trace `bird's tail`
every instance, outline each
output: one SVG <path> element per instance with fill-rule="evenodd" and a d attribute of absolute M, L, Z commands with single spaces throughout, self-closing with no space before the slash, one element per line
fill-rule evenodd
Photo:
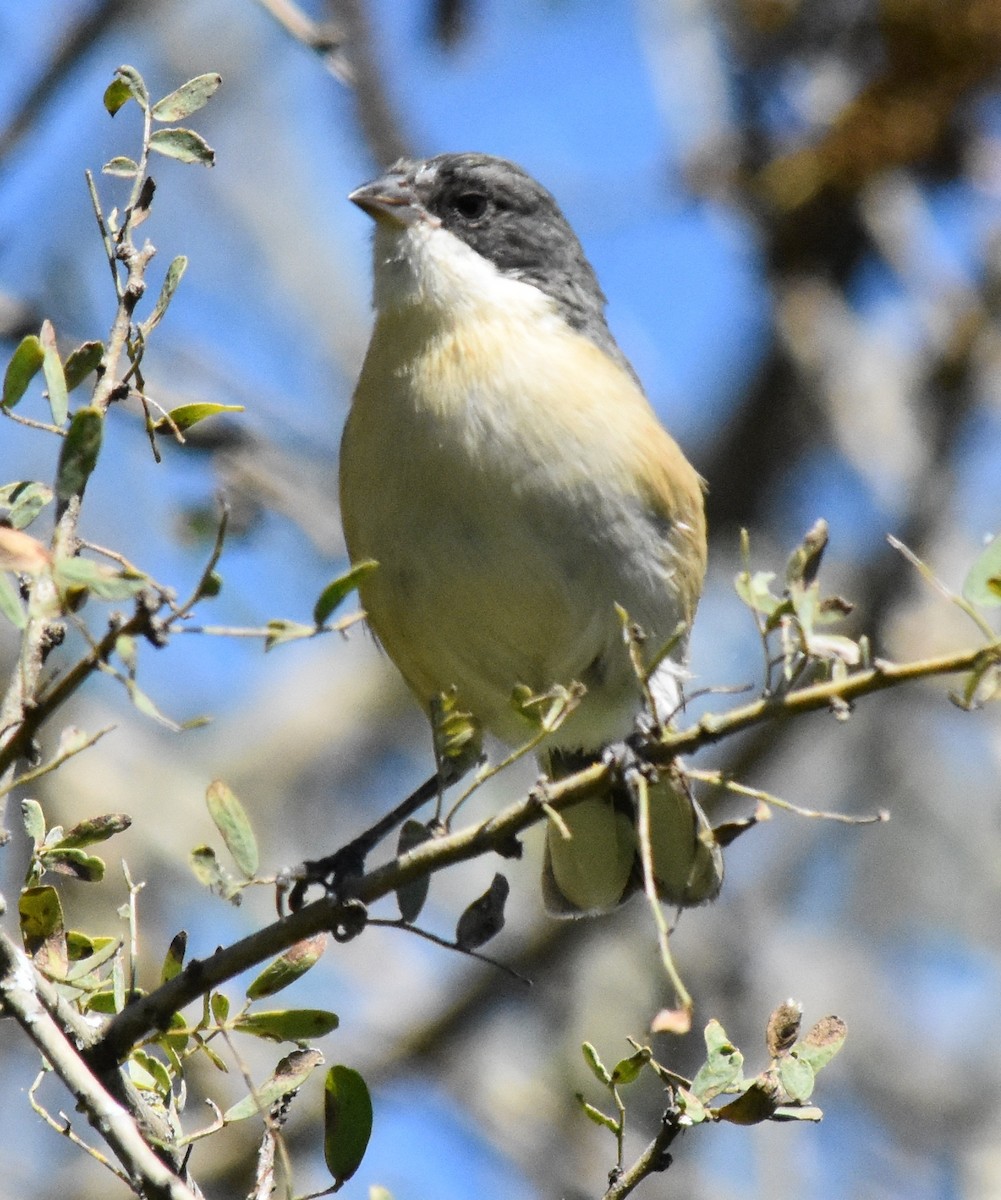
<path fill-rule="evenodd" d="M 560 812 L 565 831 L 552 821 L 548 826 L 542 881 L 544 902 L 551 915 L 573 917 L 613 909 L 644 885 L 633 793 L 624 780 L 613 783 L 607 795 L 590 797 Z M 661 901 L 680 907 L 694 906 L 716 898 L 724 878 L 722 854 L 706 815 L 681 777 L 666 771 L 649 786 L 650 845 L 654 877 Z M 567 777 L 600 757 L 551 750 L 542 764 L 553 780 Z"/>

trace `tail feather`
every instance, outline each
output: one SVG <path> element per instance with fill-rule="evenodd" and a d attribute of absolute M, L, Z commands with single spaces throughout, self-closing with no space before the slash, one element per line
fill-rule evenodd
<path fill-rule="evenodd" d="M 607 796 L 591 797 L 560 812 L 570 837 L 553 823 L 548 826 L 542 880 L 543 897 L 547 911 L 556 916 L 577 916 L 611 910 L 644 884 L 632 798 L 625 786 L 616 786 Z M 722 854 L 705 813 L 683 783 L 666 772 L 649 790 L 651 851 L 656 885 L 662 901 L 677 906 L 693 906 L 712 900 L 720 891 L 723 875 Z M 595 760 L 593 756 L 571 756 L 553 752 L 547 764 L 552 778 L 562 778 Z"/>

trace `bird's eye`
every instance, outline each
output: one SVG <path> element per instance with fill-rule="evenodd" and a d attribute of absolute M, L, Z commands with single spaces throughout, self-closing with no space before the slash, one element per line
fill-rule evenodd
<path fill-rule="evenodd" d="M 487 196 L 478 192 L 470 191 L 457 194 L 453 199 L 451 205 L 456 214 L 465 220 L 476 220 L 484 215 L 488 206 Z"/>

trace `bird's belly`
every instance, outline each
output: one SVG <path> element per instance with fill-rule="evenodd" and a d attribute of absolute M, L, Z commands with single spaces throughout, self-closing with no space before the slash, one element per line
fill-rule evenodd
<path fill-rule="evenodd" d="M 591 749 L 627 735 L 642 701 L 624 643 L 617 603 L 642 622 L 651 619 L 668 633 L 675 617 L 656 611 L 670 606 L 664 581 L 633 577 L 627 553 L 595 532 L 578 511 L 559 512 L 548 502 L 517 494 L 479 474 L 470 489 L 448 470 L 402 488 L 386 483 L 376 504 L 352 521 L 351 557 L 372 557 L 381 564 L 363 586 L 361 597 L 373 629 L 421 702 L 455 685 L 461 702 L 493 733 L 511 744 L 525 740 L 533 730 L 511 702 L 517 684 L 536 692 L 580 680 L 588 689 L 584 701 L 553 740 L 558 744 Z"/>

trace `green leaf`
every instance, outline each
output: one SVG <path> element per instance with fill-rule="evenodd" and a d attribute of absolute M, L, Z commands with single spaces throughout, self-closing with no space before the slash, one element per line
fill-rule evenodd
<path fill-rule="evenodd" d="M 144 336 L 148 336 L 151 331 L 160 323 L 187 268 L 188 260 L 186 256 L 180 255 L 174 258 L 169 265 L 158 297 L 150 316 L 140 324 Z"/>
<path fill-rule="evenodd" d="M 277 1041 L 293 1041 L 302 1042 L 325 1035 L 338 1027 L 339 1019 L 335 1014 L 326 1010 L 312 1009 L 289 1009 L 247 1013 L 235 1018 L 233 1028 L 260 1038 Z"/>
<path fill-rule="evenodd" d="M 213 598 L 219 595 L 222 589 L 223 583 L 223 579 L 221 575 L 215 571 L 211 571 L 202 577 L 197 594 L 197 599 Z"/>
<path fill-rule="evenodd" d="M 259 855 L 256 839 L 245 809 L 230 788 L 219 779 L 210 784 L 206 792 L 206 801 L 209 813 L 237 866 L 246 878 L 252 878 L 258 869 Z"/>
<path fill-rule="evenodd" d="M 793 1053 L 782 1057 L 778 1065 L 778 1075 L 782 1088 L 789 1099 L 798 1102 L 805 1102 L 813 1092 L 815 1084 L 815 1072 L 809 1063 Z"/>
<path fill-rule="evenodd" d="M 316 1067 L 323 1062 L 323 1055 L 316 1049 L 295 1050 L 279 1062 L 273 1075 L 255 1088 L 254 1092 L 227 1110 L 222 1116 L 226 1123 L 236 1122 L 258 1115 L 266 1115 L 273 1106 L 297 1091 Z"/>
<path fill-rule="evenodd" d="M 692 1092 L 680 1085 L 675 1085 L 675 1096 L 677 1105 L 683 1116 L 684 1123 L 694 1125 L 703 1122 L 707 1117 L 709 1111 L 703 1103 Z"/>
<path fill-rule="evenodd" d="M 748 572 L 741 572 L 735 577 L 734 586 L 739 598 L 751 609 L 764 615 L 770 617 L 787 604 L 786 600 L 773 595 L 769 586 L 775 578 L 775 573 L 758 571 L 752 575 Z"/>
<path fill-rule="evenodd" d="M 995 536 L 973 563 L 965 579 L 962 590 L 964 598 L 973 605 L 984 607 L 994 607 L 1001 606 L 1001 534 Z"/>
<path fill-rule="evenodd" d="M 153 105 L 151 112 L 153 119 L 162 122 L 168 122 L 182 120 L 202 108 L 222 83 L 221 75 L 214 73 L 200 75 L 188 81 Z"/>
<path fill-rule="evenodd" d="M 246 995 L 249 1000 L 257 1000 L 274 994 L 287 987 L 313 967 L 323 954 L 327 943 L 327 934 L 321 933 L 295 944 L 274 960 L 256 977 L 247 989 Z"/>
<path fill-rule="evenodd" d="M 144 1050 L 136 1049 L 130 1054 L 130 1074 L 136 1086 L 144 1090 L 153 1090 L 166 1099 L 172 1089 L 172 1082 L 166 1066 L 158 1059 Z M 132 1066 L 138 1067 L 138 1071 L 131 1071 Z"/>
<path fill-rule="evenodd" d="M 97 939 L 102 944 L 96 945 L 91 954 L 78 959 L 72 969 L 68 970 L 63 981 L 70 984 L 84 979 L 113 957 L 120 949 L 122 944 L 118 939 L 110 938 Z"/>
<path fill-rule="evenodd" d="M 718 1021 L 712 1020 L 707 1024 L 704 1035 L 708 1053 L 707 1059 L 694 1078 L 691 1091 L 703 1102 L 708 1101 L 737 1082 L 741 1074 L 744 1056 L 730 1042 L 723 1028 Z"/>
<path fill-rule="evenodd" d="M 224 993 L 218 992 L 214 992 L 210 998 L 210 1006 L 213 1017 L 219 1026 L 225 1025 L 228 1018 L 230 1010 L 230 1002 L 228 998 Z"/>
<path fill-rule="evenodd" d="M 738 1125 L 750 1125 L 759 1123 L 770 1118 L 777 1107 L 777 1084 L 767 1076 L 762 1076 L 755 1079 L 740 1096 L 731 1102 L 715 1110 L 716 1118 Z"/>
<path fill-rule="evenodd" d="M 337 1188 L 354 1175 L 362 1161 L 371 1135 L 373 1116 L 371 1098 L 365 1081 L 357 1071 L 342 1065 L 337 1065 L 328 1070 L 325 1081 L 324 1110 L 324 1159 Z"/>
<path fill-rule="evenodd" d="M 843 1045 L 847 1035 L 847 1027 L 844 1021 L 836 1016 L 828 1016 L 817 1022 L 803 1039 L 794 1046 L 793 1052 L 798 1058 L 808 1063 L 815 1073 L 823 1068 L 839 1051 Z"/>
<path fill-rule="evenodd" d="M 42 324 L 39 338 L 43 352 L 42 369 L 48 393 L 48 399 L 53 421 L 56 425 L 61 426 L 65 423 L 68 413 L 68 395 L 64 369 L 59 355 L 54 328 L 47 318 Z"/>
<path fill-rule="evenodd" d="M 4 376 L 2 396 L 2 406 L 12 409 L 23 396 L 31 380 L 42 366 L 45 356 L 41 342 L 36 335 L 26 335 L 17 347 L 9 362 Z"/>
<path fill-rule="evenodd" d="M 344 600 L 378 565 L 375 561 L 368 559 L 353 565 L 348 572 L 329 583 L 320 594 L 315 603 L 313 613 L 314 622 L 318 626 L 322 626 L 330 616 Z"/>
<path fill-rule="evenodd" d="M 56 483 L 56 494 L 63 502 L 83 493 L 86 484 L 95 467 L 101 446 L 103 427 L 102 415 L 95 407 L 83 407 L 75 413 L 61 448 Z"/>
<path fill-rule="evenodd" d="M 71 877 L 83 882 L 101 882 L 105 876 L 106 864 L 101 858 L 86 854 L 83 850 L 74 849 L 44 848 L 40 853 L 40 857 L 46 869 Z"/>
<path fill-rule="evenodd" d="M 126 830 L 131 826 L 132 818 L 125 813 L 111 813 L 80 822 L 71 828 L 55 846 L 60 849 L 81 848 L 104 841 L 117 834 Z"/>
<path fill-rule="evenodd" d="M 611 1080 L 613 1085 L 626 1085 L 635 1081 L 652 1056 L 649 1048 L 643 1047 L 632 1055 L 619 1061 L 613 1069 Z"/>
<path fill-rule="evenodd" d="M 107 600 L 124 600 L 136 596 L 150 584 L 147 576 L 101 564 L 89 559 L 73 557 L 58 559 L 53 569 L 53 577 L 61 590 L 85 589 L 97 598 Z"/>
<path fill-rule="evenodd" d="M 162 417 L 153 425 L 156 432 L 171 432 L 174 426 L 183 433 L 191 427 L 212 416 L 227 413 L 236 413 L 245 411 L 245 406 L 206 402 L 181 405 L 169 411 L 168 416 Z"/>
<path fill-rule="evenodd" d="M 6 522 L 13 528 L 19 530 L 26 528 L 53 498 L 53 491 L 43 483 L 31 481 L 19 481 L 0 488 L 0 509 L 6 509 Z"/>
<path fill-rule="evenodd" d="M 178 733 L 207 724 L 212 719 L 204 716 L 192 718 L 182 723 L 176 722 L 164 714 L 149 696 L 138 687 L 134 680 L 126 677 L 122 681 L 125 686 L 131 702 L 139 712 L 169 729 L 173 732 Z"/>
<path fill-rule="evenodd" d="M 162 1046 L 168 1055 L 181 1054 L 187 1046 L 190 1040 L 189 1034 L 184 1032 L 187 1028 L 187 1022 L 182 1013 L 173 1013 L 168 1028 L 160 1036 L 157 1043 Z M 182 1074 L 180 1062 L 174 1066 L 176 1075 Z"/>
<path fill-rule="evenodd" d="M 48 885 L 42 885 L 23 890 L 19 898 L 18 908 L 21 934 L 26 950 L 32 954 L 39 945 L 55 935 L 62 935 L 64 924 L 61 903 L 56 889 Z"/>
<path fill-rule="evenodd" d="M 187 946 L 187 931 L 181 930 L 173 937 L 170 943 L 161 968 L 160 984 L 168 982 L 179 974 L 183 968 L 183 964 Z"/>
<path fill-rule="evenodd" d="M 118 177 L 133 178 L 139 173 L 139 166 L 134 160 L 126 156 L 115 156 L 103 164 L 101 169 L 103 174 Z"/>
<path fill-rule="evenodd" d="M 588 1042 L 582 1044 L 582 1050 L 585 1061 L 595 1078 L 606 1087 L 610 1086 L 612 1081 L 611 1075 L 602 1062 L 594 1046 Z"/>
<path fill-rule="evenodd" d="M 25 629 L 27 625 L 27 614 L 18 592 L 7 576 L 0 572 L 0 612 L 16 629 L 21 630 Z"/>
<path fill-rule="evenodd" d="M 20 804 L 22 819 L 26 833 L 36 849 L 44 843 L 46 832 L 46 824 L 43 810 L 40 804 L 34 799 L 23 799 Z"/>
<path fill-rule="evenodd" d="M 471 713 L 461 710 L 455 687 L 432 697 L 430 708 L 433 741 L 436 761 L 448 763 L 457 774 L 462 774 L 479 760 L 482 748 L 482 733 L 478 723 Z"/>
<path fill-rule="evenodd" d="M 86 1010 L 93 1012 L 110 1015 L 120 1012 L 123 1005 L 119 1005 L 114 990 L 108 989 L 90 994 L 85 1003 Z M 143 997 L 146 993 L 141 989 L 134 989 L 133 991 L 125 993 L 125 1000 L 130 1003 Z"/>
<path fill-rule="evenodd" d="M 317 627 L 285 619 L 272 619 L 267 622 L 268 633 L 265 640 L 264 647 L 265 651 L 269 651 L 278 645 L 287 642 L 315 636 Z"/>
<path fill-rule="evenodd" d="M 430 876 L 425 874 L 396 889 L 397 902 L 401 917 L 406 923 L 410 924 L 417 920 L 426 900 L 430 884 Z M 397 855 L 401 856 L 432 838 L 433 834 L 424 823 L 414 820 L 407 820 L 401 828 L 397 845 Z"/>
<path fill-rule="evenodd" d="M 64 371 L 67 390 L 71 392 L 82 383 L 85 378 L 99 367 L 104 355 L 104 344 L 99 341 L 86 341 L 70 353 L 66 361 Z"/>
<path fill-rule="evenodd" d="M 603 1112 L 586 1101 L 581 1093 L 576 1093 L 575 1097 L 585 1115 L 595 1124 L 608 1129 L 618 1136 L 620 1129 L 618 1121 Z"/>
<path fill-rule="evenodd" d="M 145 84 L 137 69 L 124 64 L 117 70 L 113 79 L 104 94 L 104 105 L 111 116 L 115 115 L 130 98 L 134 99 L 144 111 L 149 107 L 149 98 Z"/>
<path fill-rule="evenodd" d="M 200 845 L 191 850 L 189 857 L 189 864 L 197 879 L 205 886 L 214 892 L 225 893 L 229 880 L 218 861 L 215 851 L 207 845 Z"/>
<path fill-rule="evenodd" d="M 94 939 L 81 931 L 70 930 L 66 932 L 66 942 L 69 961 L 79 961 L 87 958 L 94 953 L 97 942 L 117 944 L 115 939 L 109 938 Z"/>
<path fill-rule="evenodd" d="M 799 1121 L 820 1122 L 823 1118 L 823 1111 L 817 1106 L 796 1106 L 792 1105 L 786 1106 L 780 1105 L 774 1109 L 771 1117 L 772 1121 Z"/>
<path fill-rule="evenodd" d="M 215 153 L 200 135 L 189 129 L 174 127 L 155 131 L 150 138 L 149 149 L 167 157 L 190 163 L 200 163 L 210 167 L 214 165 Z"/>

